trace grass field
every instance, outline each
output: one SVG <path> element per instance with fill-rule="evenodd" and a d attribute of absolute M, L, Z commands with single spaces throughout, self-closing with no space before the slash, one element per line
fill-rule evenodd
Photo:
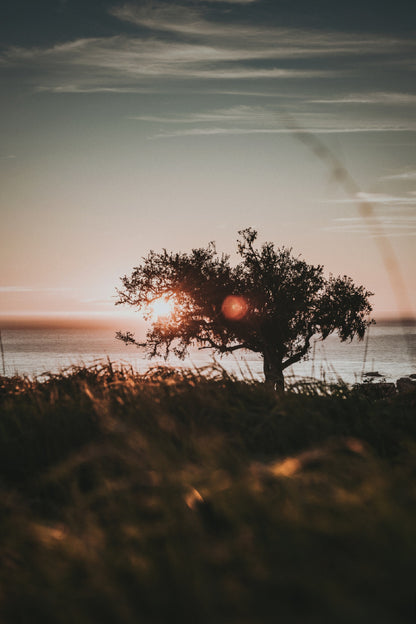
<path fill-rule="evenodd" d="M 222 371 L 191 372 L 157 368 L 145 376 L 108 366 L 100 368 L 78 368 L 37 382 L 22 378 L 0 378 L 0 621 L 6 623 L 78 624 L 107 623 L 255 624 L 266 623 L 358 623 L 397 624 L 415 622 L 416 550 L 416 394 L 408 393 L 377 400 L 341 385 L 293 385 L 283 396 L 254 381 L 237 381 Z"/>

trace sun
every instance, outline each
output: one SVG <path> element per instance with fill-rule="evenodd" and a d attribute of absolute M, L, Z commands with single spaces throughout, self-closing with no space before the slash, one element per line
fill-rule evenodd
<path fill-rule="evenodd" d="M 163 296 L 151 302 L 149 308 L 152 317 L 157 319 L 169 317 L 173 313 L 175 305 L 173 300 Z"/>

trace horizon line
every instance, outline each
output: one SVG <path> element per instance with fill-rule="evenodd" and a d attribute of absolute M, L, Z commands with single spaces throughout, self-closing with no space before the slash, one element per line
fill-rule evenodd
<path fill-rule="evenodd" d="M 119 314 L 94 312 L 86 313 L 82 312 L 48 313 L 0 313 L 0 330 L 15 329 L 95 329 L 114 329 L 118 322 L 123 325 L 133 322 L 144 326 L 148 323 L 135 312 L 130 311 Z M 375 315 L 374 319 L 377 325 L 416 325 L 416 317 L 410 314 L 400 315 L 396 312 L 390 311 Z"/>

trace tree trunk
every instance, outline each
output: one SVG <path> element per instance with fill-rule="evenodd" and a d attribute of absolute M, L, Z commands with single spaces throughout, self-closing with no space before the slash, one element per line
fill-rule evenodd
<path fill-rule="evenodd" d="M 273 357 L 268 354 L 263 354 L 264 360 L 263 364 L 263 368 L 265 379 L 265 383 L 271 387 L 278 392 L 284 392 L 284 379 L 282 363 L 281 359 L 277 357 Z"/>

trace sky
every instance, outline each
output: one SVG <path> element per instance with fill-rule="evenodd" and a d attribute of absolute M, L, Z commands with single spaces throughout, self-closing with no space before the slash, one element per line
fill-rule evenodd
<path fill-rule="evenodd" d="M 376 294 L 372 299 L 376 318 L 411 316 L 416 309 L 415 245 L 416 239 L 416 7 L 414 1 L 252 0 L 203 0 L 118 2 L 103 0 L 4 0 L 0 25 L 0 130 L 2 139 L 0 146 L 0 324 L 9 318 L 120 318 L 124 310 L 114 305 L 119 278 L 135 267 L 150 250 L 188 251 L 213 241 L 235 261 L 237 231 L 250 226 L 259 232 L 258 240 L 293 248 L 294 253 L 336 275 L 344 273 Z M 322 157 L 322 145 L 334 155 Z"/>

